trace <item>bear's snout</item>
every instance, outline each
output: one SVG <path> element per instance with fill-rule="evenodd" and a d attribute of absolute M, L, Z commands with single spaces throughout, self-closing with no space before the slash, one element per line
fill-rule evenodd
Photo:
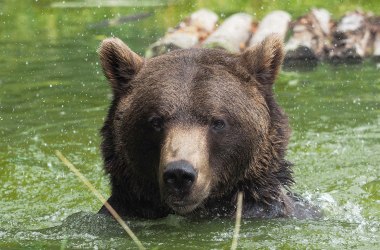
<path fill-rule="evenodd" d="M 188 194 L 191 188 L 195 182 L 197 177 L 197 173 L 193 166 L 189 162 L 182 160 L 179 161 L 171 162 L 166 167 L 163 174 L 163 178 L 164 184 L 168 191 L 180 196 Z"/>
<path fill-rule="evenodd" d="M 174 126 L 168 130 L 161 150 L 159 171 L 158 174 L 161 199 L 178 214 L 185 214 L 191 212 L 201 204 L 209 196 L 211 185 L 211 181 L 208 154 L 206 130 L 201 127 L 192 127 Z"/>

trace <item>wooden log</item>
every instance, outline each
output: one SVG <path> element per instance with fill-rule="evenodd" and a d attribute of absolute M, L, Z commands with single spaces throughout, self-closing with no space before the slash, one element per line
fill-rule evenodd
<path fill-rule="evenodd" d="M 220 48 L 228 50 L 232 52 L 238 52 L 242 50 L 246 47 L 248 41 L 251 35 L 252 29 L 252 18 L 249 14 L 243 13 L 238 13 L 231 16 L 224 21 L 215 32 L 210 35 L 203 43 L 203 47 L 216 48 Z"/>
<path fill-rule="evenodd" d="M 249 46 L 252 46 L 259 43 L 265 39 L 269 34 L 275 33 L 277 34 L 284 40 L 289 27 L 289 24 L 291 20 L 291 15 L 288 13 L 284 11 L 273 11 L 264 17 L 258 26 L 250 41 Z"/>
<path fill-rule="evenodd" d="M 213 12 L 209 10 L 205 9 L 201 9 L 191 14 L 189 22 L 189 25 L 198 28 L 199 30 L 207 32 L 208 34 L 214 31 L 215 27 L 216 24 L 218 20 L 218 16 Z"/>
<path fill-rule="evenodd" d="M 369 28 L 372 34 L 373 40 L 372 56 L 375 61 L 380 61 L 380 17 L 378 16 L 373 16 L 368 19 Z"/>
<path fill-rule="evenodd" d="M 374 41 L 374 49 L 373 56 L 375 60 L 380 61 L 380 32 L 377 32 Z"/>
<path fill-rule="evenodd" d="M 369 55 L 369 51 L 371 40 L 371 33 L 367 22 L 367 18 L 365 14 L 359 11 L 355 11 L 346 14 L 340 21 L 337 25 L 333 33 L 332 41 L 332 45 L 329 50 L 329 60 L 333 63 L 360 63 L 365 56 Z"/>
<path fill-rule="evenodd" d="M 213 31 L 218 20 L 218 16 L 214 12 L 204 9 L 200 9 L 192 14 L 185 20 L 179 24 L 176 28 L 170 29 L 165 36 L 150 46 L 147 50 L 145 56 L 149 58 L 152 57 L 163 54 L 172 50 L 189 48 L 193 47 L 198 46 L 200 42 L 204 40 Z"/>
<path fill-rule="evenodd" d="M 317 61 L 323 58 L 327 40 L 330 33 L 330 13 L 324 9 L 314 9 L 306 15 L 301 17 L 291 25 L 293 34 L 285 46 L 286 54 L 284 62 L 285 65 L 290 67 L 308 64 L 308 65 L 312 66 L 316 65 Z"/>

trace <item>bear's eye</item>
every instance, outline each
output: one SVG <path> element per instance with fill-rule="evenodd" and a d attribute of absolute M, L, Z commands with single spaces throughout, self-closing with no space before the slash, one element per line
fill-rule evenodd
<path fill-rule="evenodd" d="M 152 128 L 156 130 L 157 131 L 161 131 L 163 127 L 163 119 L 160 117 L 154 116 L 149 119 L 149 123 L 151 124 Z"/>
<path fill-rule="evenodd" d="M 225 121 L 218 119 L 219 120 L 214 120 L 212 123 L 212 128 L 215 130 L 221 130 L 226 127 Z"/>

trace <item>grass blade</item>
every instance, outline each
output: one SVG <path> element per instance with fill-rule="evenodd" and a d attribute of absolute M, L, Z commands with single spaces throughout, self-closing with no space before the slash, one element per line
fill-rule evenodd
<path fill-rule="evenodd" d="M 126 232 L 132 239 L 138 247 L 140 249 L 145 249 L 141 242 L 119 215 L 114 209 L 100 193 L 88 180 L 67 158 L 65 158 L 61 152 L 57 150 L 55 153 L 60 160 L 82 181 L 99 200 L 101 201 L 111 214 L 122 227 Z"/>
<path fill-rule="evenodd" d="M 240 227 L 241 223 L 242 211 L 243 198 L 243 194 L 244 193 L 240 192 L 238 194 L 237 204 L 236 215 L 235 227 L 234 232 L 233 239 L 231 247 L 231 250 L 236 250 L 238 242 Z"/>

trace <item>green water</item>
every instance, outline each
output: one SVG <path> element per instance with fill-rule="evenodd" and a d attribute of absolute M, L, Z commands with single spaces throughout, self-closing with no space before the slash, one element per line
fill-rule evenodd
<path fill-rule="evenodd" d="M 0 1 L 0 249 L 34 249 L 107 248 L 126 249 L 135 245 L 113 220 L 95 214 L 101 205 L 93 195 L 55 156 L 54 151 L 59 150 L 77 166 L 81 171 L 105 196 L 109 195 L 108 179 L 103 173 L 99 147 L 99 132 L 110 98 L 110 92 L 97 61 L 96 49 L 102 38 L 114 35 L 122 38 L 135 50 L 140 53 L 182 17 L 199 7 L 212 6 L 222 15 L 245 9 L 261 17 L 270 10 L 280 7 L 294 14 L 303 13 L 311 6 L 308 1 L 290 1 L 291 5 L 278 1 L 237 1 L 230 3 L 226 1 L 180 1 L 174 4 L 156 1 L 163 6 L 110 8 L 106 7 L 68 8 L 50 8 L 52 1 Z M 295 163 L 294 171 L 297 184 L 292 188 L 323 209 L 325 217 L 318 221 L 286 219 L 258 220 L 243 220 L 238 247 L 246 249 L 292 249 L 296 248 L 327 249 L 379 249 L 380 203 L 380 69 L 374 62 L 368 61 L 361 65 L 343 66 L 320 65 L 315 70 L 306 72 L 283 72 L 275 87 L 279 101 L 289 115 L 293 131 L 287 158 Z M 177 215 L 158 220 L 129 220 L 129 224 L 146 247 L 158 249 L 184 248 L 201 249 L 229 249 L 235 221 L 224 219 L 192 221 Z M 91 29 L 90 25 L 109 18 L 143 12 L 153 12 L 149 18 L 117 26 Z M 361 4 L 364 9 L 375 9 L 380 5 L 374 1 L 348 1 L 342 6 L 335 0 L 329 2 L 327 6 L 336 4 L 335 15 Z"/>

